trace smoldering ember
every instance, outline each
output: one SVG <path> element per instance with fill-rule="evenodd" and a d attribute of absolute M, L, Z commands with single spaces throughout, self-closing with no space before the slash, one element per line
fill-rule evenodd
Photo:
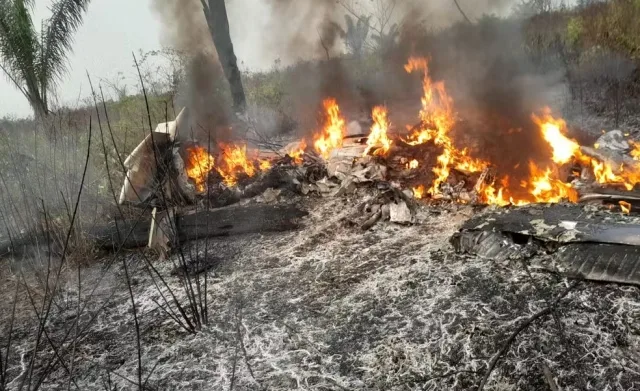
<path fill-rule="evenodd" d="M 376 0 L 362 4 L 345 0 L 309 2 L 296 1 L 150 0 L 152 15 L 159 21 L 163 49 L 125 58 L 123 70 L 133 63 L 133 78 L 114 81 L 77 68 L 70 51 L 83 18 L 92 18 L 94 3 L 56 0 L 39 30 L 32 2 L 10 0 L 0 4 L 0 69 L 33 110 L 33 117 L 0 119 L 0 292 L 0 390 L 616 390 L 640 390 L 640 71 L 638 59 L 638 1 L 446 1 Z M 89 87 L 88 97 L 72 108 L 53 102 L 56 91 L 79 74 Z M 256 72 L 246 63 L 261 57 L 279 60 Z M 98 20 L 81 27 L 99 32 Z"/>

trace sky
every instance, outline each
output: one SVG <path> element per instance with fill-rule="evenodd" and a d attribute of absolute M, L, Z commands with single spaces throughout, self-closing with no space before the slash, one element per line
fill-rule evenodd
<path fill-rule="evenodd" d="M 115 81 L 121 72 L 125 79 L 123 83 L 133 87 L 137 76 L 133 65 L 132 52 L 159 50 L 164 43 L 162 37 L 160 20 L 152 6 L 152 0 L 92 0 L 82 25 L 76 33 L 72 52 L 69 57 L 69 73 L 60 84 L 57 94 L 60 105 L 76 106 L 89 95 L 87 71 L 96 85 L 100 80 Z M 261 0 L 228 0 L 227 4 L 232 38 L 241 69 L 246 70 L 256 70 L 269 68 L 281 57 L 279 52 L 286 51 L 286 37 L 272 32 L 282 30 L 282 20 L 271 17 L 268 2 Z M 24 117 L 32 115 L 28 102 L 7 80 L 4 75 L 0 75 L 0 117 Z M 50 14 L 49 9 L 52 0 L 36 0 L 35 17 L 34 21 L 37 25 Z M 293 20 L 287 20 L 285 25 L 299 34 L 304 30 L 306 35 L 314 36 L 315 27 L 294 25 Z M 453 4 L 448 0 L 438 0 L 433 4 L 440 4 L 451 11 Z M 296 59 L 281 58 L 283 64 Z M 464 0 L 470 4 L 476 0 Z M 305 28 L 312 32 L 307 34 Z M 460 17 L 454 9 L 454 14 Z"/>
<path fill-rule="evenodd" d="M 122 72 L 126 84 L 135 85 L 136 72 L 133 66 L 132 52 L 156 50 L 162 47 L 159 19 L 152 9 L 150 0 L 92 0 L 82 25 L 75 36 L 73 52 L 69 57 L 69 71 L 58 90 L 60 103 L 73 106 L 89 95 L 87 72 L 91 75 L 94 85 L 101 79 L 112 81 L 118 78 L 118 73 Z M 231 26 L 233 38 L 241 42 L 256 42 L 260 40 L 260 31 L 268 22 L 259 16 L 264 15 L 266 6 L 255 0 L 233 0 L 229 6 L 229 19 L 234 20 L 246 20 L 250 17 L 254 22 L 251 29 L 242 28 L 236 24 Z M 21 93 L 10 84 L 4 75 L 0 75 L 0 117 L 23 117 L 33 115 L 28 103 Z M 262 67 L 276 58 L 266 60 L 260 51 L 253 50 L 252 45 L 237 45 L 237 54 L 244 68 L 255 68 Z M 37 0 L 34 20 L 37 25 L 49 15 L 50 0 Z"/>
<path fill-rule="evenodd" d="M 159 48 L 159 24 L 150 10 L 148 1 L 140 0 L 96 0 L 91 2 L 83 23 L 75 36 L 74 50 L 69 59 L 69 73 L 60 86 L 58 93 L 63 103 L 73 104 L 81 97 L 88 96 L 88 80 L 86 74 L 87 70 L 95 83 L 99 78 L 114 79 L 119 71 L 133 75 L 132 62 L 132 52 L 141 49 L 145 51 Z M 5 77 L 0 77 L 0 116 L 16 116 L 23 117 L 33 114 L 24 96 L 7 81 Z M 39 24 L 41 20 L 49 15 L 50 0 L 37 0 L 34 23 Z"/>

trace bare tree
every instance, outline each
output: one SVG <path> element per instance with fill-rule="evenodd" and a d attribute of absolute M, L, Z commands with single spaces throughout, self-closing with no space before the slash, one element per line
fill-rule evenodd
<path fill-rule="evenodd" d="M 394 16 L 396 10 L 397 0 L 376 0 L 373 6 L 373 18 L 376 25 L 374 29 L 379 35 L 384 35 L 386 31 Z"/>
<path fill-rule="evenodd" d="M 235 112 L 243 114 L 246 110 L 246 99 L 242 83 L 241 74 L 238 65 L 230 35 L 230 31 L 226 8 L 224 0 L 201 0 L 204 12 L 211 35 L 218 54 L 219 59 L 226 77 L 229 83 Z"/>

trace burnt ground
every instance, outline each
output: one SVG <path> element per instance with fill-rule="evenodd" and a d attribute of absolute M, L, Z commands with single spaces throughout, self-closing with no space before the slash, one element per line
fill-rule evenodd
<path fill-rule="evenodd" d="M 150 390 L 279 390 L 298 389 L 321 390 L 475 390 L 487 369 L 488 363 L 514 331 L 533 314 L 544 309 L 572 283 L 561 276 L 515 264 L 504 264 L 456 255 L 447 240 L 474 211 L 471 207 L 448 205 L 419 207 L 420 224 L 405 226 L 380 223 L 366 233 L 352 223 L 360 196 L 352 198 L 306 198 L 300 201 L 310 213 L 299 230 L 285 233 L 218 238 L 190 244 L 183 249 L 187 259 L 209 254 L 209 324 L 198 334 L 186 333 L 158 307 L 161 297 L 145 269 L 141 253 L 130 253 L 98 262 L 81 269 L 81 303 L 87 305 L 78 327 L 74 327 L 78 293 L 76 270 L 64 270 L 68 280 L 52 309 L 47 337 L 58 347 L 56 353 L 44 342 L 34 363 L 38 373 L 55 353 L 67 358 L 65 368 L 59 364 L 40 389 L 67 389 L 67 371 L 75 374 L 69 389 L 137 389 L 137 354 L 135 329 L 122 261 L 127 262 L 139 316 L 143 368 L 141 376 Z M 640 390 L 640 288 L 581 282 L 549 314 L 530 324 L 518 335 L 497 364 L 484 390 L 549 390 L 552 377 L 560 390 Z M 20 288 L 8 375 L 13 380 L 28 366 L 37 326 L 24 288 Z M 1 329 L 5 331 L 18 269 L 14 265 L 10 274 L 4 266 L 2 286 Z M 184 297 L 171 260 L 152 260 L 180 298 Z M 64 334 L 84 336 L 77 343 L 61 348 Z M 0 333 L 0 346 L 6 346 L 8 332 Z M 35 280 L 30 291 L 35 295 L 38 291 Z M 20 381 L 14 381 L 8 389 L 16 389 Z"/>

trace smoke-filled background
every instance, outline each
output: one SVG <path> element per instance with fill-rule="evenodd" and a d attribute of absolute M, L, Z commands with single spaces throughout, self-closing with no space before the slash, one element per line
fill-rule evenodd
<path fill-rule="evenodd" d="M 406 73 L 403 66 L 411 55 L 430 58 L 430 75 L 436 80 L 443 80 L 461 118 L 467 120 L 456 138 L 479 156 L 496 164 L 500 172 L 510 175 L 516 183 L 528 176 L 528 160 L 546 162 L 551 153 L 530 115 L 548 105 L 559 110 L 559 97 L 566 93 L 566 75 L 561 56 L 536 63 L 526 48 L 525 31 L 529 20 L 521 16 L 527 13 L 509 0 L 458 1 L 460 9 L 453 0 L 425 1 L 412 0 L 334 1 L 266 0 L 249 5 L 245 2 L 236 0 L 227 3 L 232 35 L 241 66 L 245 71 L 244 81 L 253 115 L 268 135 L 292 129 L 296 137 L 308 136 L 318 129 L 318 112 L 322 98 L 335 97 L 349 120 L 366 119 L 373 105 L 386 104 L 397 131 L 417 123 L 422 87 L 419 75 Z M 155 7 L 165 26 L 164 38 L 166 42 L 192 57 L 182 103 L 188 106 L 196 119 L 191 128 L 210 129 L 229 121 L 228 100 L 217 93 L 224 82 L 199 1 L 156 0 Z M 252 71 L 242 59 L 265 68 Z M 260 23 L 245 23 L 258 19 Z"/>

